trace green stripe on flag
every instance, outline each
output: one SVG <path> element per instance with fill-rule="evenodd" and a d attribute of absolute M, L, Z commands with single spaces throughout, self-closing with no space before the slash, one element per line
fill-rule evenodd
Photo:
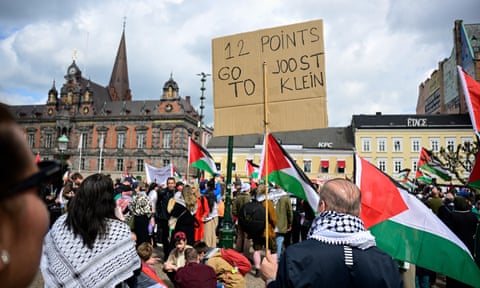
<path fill-rule="evenodd" d="M 466 283 L 475 287 L 480 287 L 480 269 L 477 267 L 470 254 L 454 243 L 444 238 L 428 232 L 401 224 L 391 220 L 387 220 L 369 228 L 376 237 L 377 246 L 384 251 L 389 251 L 389 255 L 395 259 L 414 263 L 418 266 L 432 270 Z M 420 242 L 429 244 L 424 246 L 406 243 L 421 243 Z M 378 237 L 378 235 L 392 235 L 389 237 Z"/>
<path fill-rule="evenodd" d="M 201 159 L 191 164 L 191 166 L 197 168 L 201 170 L 207 171 L 209 173 L 213 176 L 216 174 L 216 171 L 213 171 L 211 165 L 210 167 L 209 163 L 204 160 Z"/>
<path fill-rule="evenodd" d="M 305 193 L 304 189 L 300 182 L 298 178 L 294 177 L 291 175 L 286 173 L 281 170 L 276 170 L 269 174 L 268 179 L 280 185 L 284 190 L 289 192 L 302 199 L 307 200 L 308 200 Z M 316 211 L 316 209 L 313 210 Z"/>

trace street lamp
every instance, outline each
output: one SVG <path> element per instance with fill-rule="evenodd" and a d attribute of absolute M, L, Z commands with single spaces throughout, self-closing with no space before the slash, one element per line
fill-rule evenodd
<path fill-rule="evenodd" d="M 60 157 L 62 172 L 63 173 L 64 162 L 63 159 L 64 154 L 68 147 L 69 140 L 65 134 L 62 135 L 62 136 L 58 138 L 58 148 L 60 152 Z"/>

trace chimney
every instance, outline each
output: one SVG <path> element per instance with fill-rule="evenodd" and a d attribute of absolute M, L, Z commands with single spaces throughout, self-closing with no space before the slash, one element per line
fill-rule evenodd
<path fill-rule="evenodd" d="M 190 96 L 186 96 L 186 102 L 190 105 L 191 105 L 190 101 L 191 97 Z"/>

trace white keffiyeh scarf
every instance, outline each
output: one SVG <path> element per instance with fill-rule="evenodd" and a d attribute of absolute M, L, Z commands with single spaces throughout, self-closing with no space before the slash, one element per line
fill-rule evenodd
<path fill-rule="evenodd" d="M 375 239 L 369 231 L 365 230 L 363 222 L 361 219 L 352 215 L 344 214 L 333 211 L 326 211 L 319 214 L 314 220 L 308 234 L 307 239 L 314 239 L 324 243 L 338 245 L 349 245 L 363 250 L 376 245 Z"/>
<path fill-rule="evenodd" d="M 130 228 L 124 223 L 118 220 L 111 219 L 107 219 L 107 233 L 105 237 L 98 237 L 95 242 L 93 249 L 88 248 L 80 237 L 75 237 L 72 231 L 69 230 L 65 224 L 66 215 L 62 215 L 56 222 L 45 238 L 43 248 L 41 263 L 40 267 L 45 284 L 45 287 L 113 287 L 134 275 L 133 272 L 141 267 L 141 262 L 135 250 L 135 244 L 131 235 Z"/>

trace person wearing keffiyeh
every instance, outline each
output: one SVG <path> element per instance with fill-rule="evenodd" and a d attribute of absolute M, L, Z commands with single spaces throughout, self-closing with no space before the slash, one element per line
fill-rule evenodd
<path fill-rule="evenodd" d="M 402 282 L 396 262 L 388 255 L 376 247 L 375 238 L 364 227 L 363 221 L 359 218 L 361 198 L 361 192 L 356 185 L 346 179 L 333 179 L 326 182 L 320 191 L 320 201 L 317 209 L 318 215 L 314 220 L 306 240 L 297 244 L 289 246 L 281 257 L 278 265 L 273 257 L 268 253 L 261 266 L 262 277 L 266 282 L 268 288 L 283 287 L 402 287 Z"/>

